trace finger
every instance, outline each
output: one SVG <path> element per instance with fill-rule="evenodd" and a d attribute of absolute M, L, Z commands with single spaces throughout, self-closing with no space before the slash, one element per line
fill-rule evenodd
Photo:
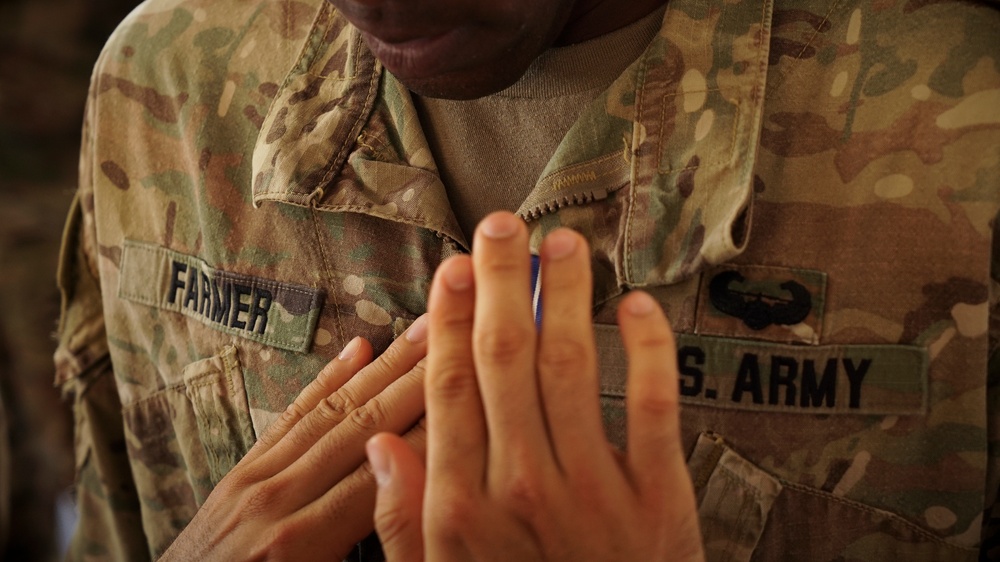
<path fill-rule="evenodd" d="M 422 315 L 378 358 L 333 392 L 320 395 L 314 406 L 271 450 L 254 468 L 260 478 L 270 477 L 284 469 L 311 448 L 324 436 L 344 421 L 373 397 L 388 387 L 391 383 L 410 371 L 424 357 L 426 350 L 427 318 Z"/>
<path fill-rule="evenodd" d="M 367 340 L 356 336 L 341 352 L 338 357 L 329 362 L 285 410 L 279 418 L 260 437 L 257 442 L 242 460 L 240 464 L 249 464 L 269 450 L 290 432 L 295 425 L 305 416 L 323 399 L 337 391 L 363 367 L 371 361 L 372 349 Z"/>
<path fill-rule="evenodd" d="M 541 395 L 550 436 L 559 463 L 566 475 L 584 471 L 599 474 L 614 468 L 613 460 L 607 451 L 598 396 L 597 357 L 591 317 L 592 289 L 589 252 L 586 241 L 578 234 L 568 229 L 558 229 L 544 240 L 541 250 L 544 310 L 537 362 Z"/>
<path fill-rule="evenodd" d="M 393 562 L 423 562 L 422 514 L 426 473 L 424 463 L 403 439 L 395 435 L 382 433 L 367 441 L 366 449 L 378 486 L 374 519 L 375 527 L 387 559 Z"/>
<path fill-rule="evenodd" d="M 288 492 L 283 500 L 292 506 L 300 507 L 310 503 L 322 496 L 365 461 L 365 442 L 374 435 L 381 432 L 402 433 L 414 425 L 424 413 L 424 398 L 423 389 L 425 364 L 421 362 L 408 373 L 391 384 L 381 392 L 354 410 L 340 423 L 325 434 L 289 467 L 276 476 L 277 480 L 288 486 Z"/>
<path fill-rule="evenodd" d="M 551 459 L 551 451 L 541 411 L 535 367 L 535 349 L 537 334 L 531 311 L 530 278 L 530 259 L 527 246 L 527 229 L 520 219 L 509 213 L 493 213 L 484 219 L 476 231 L 473 254 L 476 288 L 476 303 L 473 333 L 473 355 L 489 433 L 490 457 L 510 467 L 512 459 L 531 457 L 541 462 Z"/>
<path fill-rule="evenodd" d="M 430 327 L 426 392 L 428 435 L 428 472 L 432 477 L 431 482 L 440 485 L 451 483 L 470 489 L 481 485 L 485 469 L 487 438 L 484 414 L 472 356 L 472 333 L 476 291 L 471 260 L 468 256 L 456 256 L 445 261 L 436 272 L 429 298 Z"/>
<path fill-rule="evenodd" d="M 618 319 L 628 360 L 628 379 L 626 392 L 627 424 L 627 457 L 633 480 L 640 497 L 658 499 L 668 483 L 688 478 L 680 441 L 677 360 L 673 333 L 662 311 L 654 299 L 646 293 L 636 291 L 625 298 L 618 309 Z"/>
<path fill-rule="evenodd" d="M 365 462 L 322 496 L 307 506 L 296 512 L 293 518 L 294 523 L 315 528 L 319 537 L 328 537 L 347 538 L 350 544 L 358 542 L 368 536 L 374 529 L 373 513 L 376 505 L 376 484 L 370 462 Z M 402 436 L 406 444 L 419 458 L 425 454 L 427 443 L 426 425 L 422 421 Z M 340 560 L 345 559 L 347 553 L 325 551 L 321 549 L 312 557 L 302 557 L 302 559 L 327 559 Z M 325 542 L 318 540 L 316 544 L 326 546 Z"/>

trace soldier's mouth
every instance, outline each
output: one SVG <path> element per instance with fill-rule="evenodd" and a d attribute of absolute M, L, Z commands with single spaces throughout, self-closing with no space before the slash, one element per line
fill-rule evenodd
<path fill-rule="evenodd" d="M 480 57 L 470 43 L 471 35 L 465 28 L 454 28 L 448 30 L 396 41 L 381 38 L 371 33 L 362 31 L 363 38 L 376 57 L 395 75 L 401 79 L 421 79 L 435 77 L 468 67 Z"/>

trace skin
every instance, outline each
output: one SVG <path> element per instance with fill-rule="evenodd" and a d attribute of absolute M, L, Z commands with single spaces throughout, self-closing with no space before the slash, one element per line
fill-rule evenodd
<path fill-rule="evenodd" d="M 392 562 L 523 560 L 644 560 L 703 561 L 693 489 L 684 461 L 679 432 L 676 352 L 670 327 L 656 303 L 645 293 L 633 292 L 620 306 L 619 323 L 629 361 L 627 454 L 617 451 L 605 440 L 598 397 L 597 357 L 590 314 L 591 282 L 589 251 L 582 236 L 564 228 L 548 236 L 542 247 L 545 320 L 538 336 L 531 315 L 527 231 L 524 223 L 508 212 L 488 216 L 476 231 L 473 256 L 453 257 L 441 266 L 432 285 L 429 314 L 420 318 L 373 363 L 371 346 L 359 337 L 321 371 L 234 469 L 225 476 L 161 560 L 342 560 L 355 544 L 376 527 Z M 420 420 L 426 395 L 428 432 Z"/>
<path fill-rule="evenodd" d="M 491 220 L 477 236 L 476 257 L 450 260 L 437 276 L 431 298 L 435 373 L 429 382 L 431 454 L 425 470 L 422 455 L 425 447 L 423 358 L 427 349 L 427 320 L 419 320 L 373 363 L 371 346 L 360 337 L 324 369 L 213 492 L 161 560 L 343 559 L 355 543 L 372 531 L 376 500 L 375 465 L 383 485 L 376 514 L 380 533 L 395 561 L 429 560 L 571 560 L 602 559 L 701 560 L 700 543 L 691 487 L 677 438 L 676 359 L 669 327 L 657 308 L 619 318 L 630 360 L 629 454 L 613 452 L 604 440 L 596 391 L 596 363 L 590 325 L 589 260 L 580 236 L 563 231 L 555 239 L 576 237 L 570 257 L 554 258 L 559 242 L 545 243 L 547 318 L 571 318 L 563 338 L 552 320 L 537 343 L 522 297 L 526 281 L 526 234 L 520 221 L 509 236 L 489 236 Z M 634 0 L 626 3 L 598 0 L 331 0 L 360 28 L 377 57 L 410 88 L 423 95 L 464 99 L 491 94 L 516 81 L 538 55 L 550 46 L 583 41 L 632 23 L 662 4 L 664 0 Z M 642 293 L 626 299 L 623 311 L 641 307 Z M 373 463 L 365 463 L 365 442 L 379 434 L 368 446 Z M 443 280 L 467 279 L 465 290 Z M 454 304 L 462 315 L 450 318 L 445 311 Z M 558 297 L 561 282 L 570 298 Z"/>
<path fill-rule="evenodd" d="M 542 245 L 545 314 L 540 335 L 535 333 L 527 281 L 529 277 L 528 234 L 524 224 L 509 212 L 489 215 L 477 230 L 473 255 L 452 258 L 440 267 L 431 290 L 428 369 L 425 387 L 429 433 L 426 464 L 398 435 L 379 434 L 366 445 L 380 488 L 374 517 L 387 557 L 394 562 L 650 560 L 704 561 L 692 484 L 685 466 L 680 437 L 676 353 L 672 332 L 658 304 L 644 292 L 632 292 L 619 307 L 618 320 L 629 361 L 627 454 L 617 451 L 606 441 L 601 422 L 596 352 L 591 317 L 591 281 L 589 252 L 584 238 L 569 229 L 556 230 Z"/>
<path fill-rule="evenodd" d="M 361 30 L 363 38 L 382 63 L 411 90 L 423 96 L 454 99 L 473 99 L 494 93 L 514 83 L 538 55 L 550 47 L 578 43 L 613 31 L 636 21 L 664 4 L 665 0 L 505 0 L 490 1 L 473 0 L 331 0 L 350 22 Z"/>
<path fill-rule="evenodd" d="M 342 560 L 356 543 L 371 533 L 376 484 L 365 461 L 365 440 L 380 431 L 407 432 L 405 439 L 421 452 L 425 435 L 422 425 L 414 426 L 423 414 L 423 360 L 426 350 L 426 318 L 418 320 L 373 363 L 370 343 L 357 337 L 317 375 L 231 472 L 221 480 L 190 523 L 162 557 L 162 561 L 295 560 Z"/>

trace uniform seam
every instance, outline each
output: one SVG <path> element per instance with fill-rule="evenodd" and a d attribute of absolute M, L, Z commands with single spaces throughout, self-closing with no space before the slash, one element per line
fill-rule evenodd
<path fill-rule="evenodd" d="M 362 148 L 366 149 L 372 154 L 373 158 L 378 158 L 382 155 L 381 152 L 381 147 L 377 148 L 371 144 L 367 143 L 367 138 L 362 134 L 357 137 L 357 145 Z"/>
<path fill-rule="evenodd" d="M 361 214 L 376 218 L 414 226 L 434 232 L 441 232 L 437 225 L 425 220 L 421 220 L 386 214 L 373 211 L 373 207 L 360 205 L 318 205 L 315 210 L 323 212 L 349 212 Z"/>
<path fill-rule="evenodd" d="M 662 124 L 666 117 L 666 113 L 669 97 L 676 97 L 676 94 L 664 98 L 660 111 L 661 131 L 657 144 L 657 158 L 658 162 L 657 173 L 661 175 L 665 175 L 694 170 L 709 170 L 730 165 L 733 160 L 733 154 L 736 149 L 741 112 L 739 100 L 734 104 L 733 119 L 730 131 L 729 149 L 726 156 L 703 164 L 691 165 L 678 168 L 668 167 L 664 168 L 660 164 L 664 150 L 665 135 L 662 134 Z"/>
<path fill-rule="evenodd" d="M 840 6 L 843 0 L 834 0 L 830 8 L 826 13 L 821 23 L 817 25 L 812 34 L 797 55 L 795 55 L 794 60 L 798 61 L 802 60 L 802 56 L 820 34 L 823 25 L 830 21 L 831 16 Z M 787 79 L 790 75 L 794 74 L 793 69 L 788 69 L 787 71 L 779 72 L 775 78 L 775 82 L 769 90 L 771 90 L 765 93 L 765 97 L 777 101 L 783 100 L 784 96 L 781 93 L 781 89 Z"/>
<path fill-rule="evenodd" d="M 636 203 L 638 187 L 635 180 L 636 174 L 635 168 L 640 165 L 638 157 L 632 163 L 630 173 L 628 205 L 626 216 L 623 263 L 623 275 L 617 282 L 626 284 L 631 283 L 633 241 L 633 233 Z M 636 118 L 633 123 L 633 149 L 635 149 L 635 142 L 638 131 L 642 126 L 643 110 L 645 103 L 645 89 L 647 77 L 647 69 L 648 61 L 644 58 L 638 70 L 636 105 Z M 657 134 L 663 134 L 661 129 Z M 659 154 L 653 156 L 659 159 Z M 659 139 L 656 144 L 659 148 Z"/>
<path fill-rule="evenodd" d="M 196 399 L 193 392 L 203 388 L 215 386 L 221 377 L 230 378 L 224 371 L 213 371 L 199 376 L 194 380 L 208 378 L 204 375 L 213 374 L 218 375 L 213 379 L 209 379 L 185 386 L 185 394 L 196 414 L 196 422 L 199 427 L 199 441 L 209 461 L 209 476 L 214 479 L 213 473 L 219 472 L 222 464 L 219 448 L 219 440 L 214 440 L 210 437 L 217 432 L 228 437 L 234 433 L 231 429 L 228 432 L 219 408 L 207 408 L 201 399 Z M 207 435 L 201 436 L 199 420 L 203 420 L 207 430 Z"/>
<path fill-rule="evenodd" d="M 719 463 L 725 452 L 725 446 L 720 443 L 712 443 L 712 450 L 707 457 L 707 462 L 702 463 L 697 475 L 694 475 L 693 481 L 697 489 L 704 489 L 711 480 L 712 473 L 719 467 Z"/>
<path fill-rule="evenodd" d="M 737 488 L 746 492 L 753 498 L 753 503 L 745 501 L 741 502 L 742 504 L 735 522 L 730 528 L 730 539 L 726 543 L 726 552 L 732 555 L 737 544 L 742 544 L 738 537 L 745 528 L 744 521 L 746 521 L 750 513 L 751 505 L 759 505 L 763 494 L 758 490 L 750 486 L 742 485 L 746 480 L 725 465 L 719 464 L 718 469 L 727 476 L 727 489 Z M 758 538 L 763 529 L 759 528 L 754 530 Z"/>
<path fill-rule="evenodd" d="M 122 411 L 129 411 L 148 403 L 156 400 L 160 400 L 164 398 L 166 393 L 171 392 L 179 392 L 183 394 L 187 386 L 185 382 L 178 382 L 180 383 L 175 383 L 158 390 L 150 395 L 122 406 Z M 203 374 L 206 375 L 214 374 L 210 371 Z"/>
<path fill-rule="evenodd" d="M 163 307 L 158 302 L 122 293 L 122 297 L 130 301 L 155 308 L 177 313 L 197 321 L 205 326 L 230 335 L 245 339 L 294 351 L 303 351 L 308 346 L 304 343 L 277 337 L 265 335 L 212 321 L 204 316 L 195 312 L 184 312 L 190 310 L 183 307 L 179 310 Z"/>
<path fill-rule="evenodd" d="M 760 112 L 763 113 L 763 107 L 766 89 L 766 78 L 762 79 L 767 71 L 768 60 L 763 55 L 765 48 L 764 34 L 766 30 L 767 44 L 767 51 L 770 52 L 770 45 L 773 34 L 772 26 L 774 5 L 771 3 L 771 12 L 772 16 L 771 20 L 767 19 L 769 0 L 761 3 L 760 23 L 761 27 L 760 31 L 761 35 L 758 39 L 755 74 L 756 78 L 751 96 L 753 102 L 761 106 Z"/>
<path fill-rule="evenodd" d="M 574 171 L 600 165 L 617 158 L 621 155 L 616 151 L 592 159 L 565 167 L 548 174 L 540 179 L 538 184 L 542 184 L 551 178 L 558 176 L 565 176 L 570 174 Z M 599 173 L 594 172 L 598 179 L 607 176 L 614 175 L 615 168 L 611 170 Z M 626 164 L 631 164 L 627 160 Z"/>
<path fill-rule="evenodd" d="M 968 552 L 979 552 L 977 547 L 967 547 L 954 544 L 941 537 L 930 532 L 902 516 L 890 511 L 880 509 L 852 500 L 810 488 L 810 487 L 780 479 L 782 486 L 819 498 L 835 502 L 872 515 L 876 515 L 888 518 L 901 524 L 925 538 L 937 543 L 953 548 Z"/>
<path fill-rule="evenodd" d="M 212 384 L 214 381 L 201 382 L 202 379 L 223 374 L 223 372 L 217 369 L 210 369 L 188 380 L 171 384 L 157 390 L 150 395 L 140 399 L 122 405 L 122 411 L 129 410 L 148 402 L 159 399 L 167 392 L 182 392 L 187 388 L 196 388 Z"/>
<path fill-rule="evenodd" d="M 356 116 L 349 132 L 342 141 L 339 149 L 330 161 L 327 169 L 319 183 L 317 188 L 321 196 L 323 191 L 345 164 L 347 153 L 357 140 L 357 136 L 361 133 L 364 123 L 369 118 L 377 92 L 377 86 L 380 81 L 381 73 L 378 63 L 372 58 L 368 88 L 360 111 Z M 360 52 L 356 46 L 355 61 L 359 60 Z M 308 199 L 315 199 L 312 195 Z"/>
<path fill-rule="evenodd" d="M 311 209 L 311 218 L 313 225 L 313 232 L 316 245 L 322 261 L 327 282 L 331 289 L 327 298 L 331 300 L 338 337 L 341 344 L 346 344 L 346 337 L 338 301 L 337 291 L 333 290 L 335 286 L 335 275 L 322 240 L 319 217 L 316 213 L 320 212 L 318 207 L 314 205 Z"/>

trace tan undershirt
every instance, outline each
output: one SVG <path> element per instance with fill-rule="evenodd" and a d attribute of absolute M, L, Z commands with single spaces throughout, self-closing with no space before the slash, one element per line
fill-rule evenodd
<path fill-rule="evenodd" d="M 516 210 L 534 186 L 557 146 L 589 102 L 606 89 L 641 54 L 660 28 L 664 12 L 662 8 L 629 26 L 592 40 L 569 46 L 549 49 L 534 62 L 519 81 L 501 92 L 479 99 L 466 101 L 444 100 L 414 96 L 417 111 L 458 221 L 464 232 L 469 236 L 481 218 L 496 210 Z"/>

